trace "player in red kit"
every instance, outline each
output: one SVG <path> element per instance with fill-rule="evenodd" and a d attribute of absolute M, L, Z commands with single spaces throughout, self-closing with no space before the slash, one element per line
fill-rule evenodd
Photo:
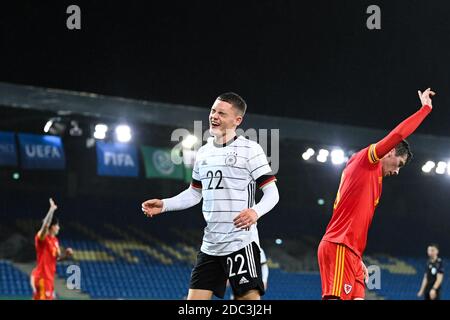
<path fill-rule="evenodd" d="M 366 245 L 368 230 L 381 195 L 383 177 L 398 175 L 400 169 L 411 160 L 412 154 L 407 143 L 404 139 L 413 133 L 425 118 L 432 111 L 432 102 L 431 98 L 435 93 L 429 88 L 423 92 L 417 91 L 422 104 L 421 109 L 400 124 L 383 139 L 361 150 L 352 156 L 343 171 L 334 206 L 333 214 L 318 248 L 318 259 L 322 285 L 322 299 L 340 299 L 344 300 L 359 299 L 364 299 L 365 293 L 364 281 L 368 274 L 362 258 Z"/>
<path fill-rule="evenodd" d="M 57 260 L 61 260 L 66 258 L 72 256 L 73 252 L 71 248 L 67 248 L 64 255 L 62 256 L 57 237 L 60 227 L 57 218 L 53 216 L 57 207 L 53 200 L 50 197 L 50 208 L 45 218 L 44 218 L 42 226 L 35 237 L 35 246 L 37 254 L 37 266 L 32 270 L 31 278 L 34 300 L 50 300 L 54 299 L 54 280 L 56 269 L 56 264 Z"/>

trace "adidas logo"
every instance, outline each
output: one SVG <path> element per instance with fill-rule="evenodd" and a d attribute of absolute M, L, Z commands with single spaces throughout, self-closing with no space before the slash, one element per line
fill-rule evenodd
<path fill-rule="evenodd" d="M 241 285 L 246 283 L 250 283 L 249 282 L 244 276 L 240 279 L 239 284 Z"/>
<path fill-rule="evenodd" d="M 202 165 L 207 165 L 207 161 L 205 160 L 203 160 L 201 164 Z"/>

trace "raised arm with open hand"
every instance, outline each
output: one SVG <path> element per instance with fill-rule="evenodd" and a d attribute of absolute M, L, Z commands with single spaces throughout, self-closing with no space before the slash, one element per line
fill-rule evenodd
<path fill-rule="evenodd" d="M 49 210 L 46 216 L 43 221 L 42 225 L 38 233 L 39 238 L 42 240 L 43 240 L 48 233 L 48 230 L 51 222 L 53 218 L 54 213 L 57 209 L 58 208 L 52 198 L 49 198 L 49 202 L 50 204 Z"/>

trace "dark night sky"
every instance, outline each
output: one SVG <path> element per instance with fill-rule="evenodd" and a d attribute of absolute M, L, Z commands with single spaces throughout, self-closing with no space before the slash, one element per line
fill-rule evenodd
<path fill-rule="evenodd" d="M 241 94 L 249 103 L 249 112 L 389 129 L 418 108 L 417 90 L 432 86 L 438 93 L 433 114 L 418 131 L 422 133 L 450 135 L 447 130 L 450 117 L 450 3 L 446 1 L 359 1 L 355 0 L 325 1 L 269 1 L 265 0 L 217 1 L 57 1 L 31 1 L 16 1 L 1 11 L 1 53 L 0 80 L 10 82 L 100 93 L 117 96 L 208 107 L 219 93 L 232 90 Z M 82 31 L 66 30 L 66 7 L 71 4 L 79 4 L 82 14 Z M 374 3 L 381 7 L 382 30 L 371 31 L 366 28 L 366 7 Z"/>

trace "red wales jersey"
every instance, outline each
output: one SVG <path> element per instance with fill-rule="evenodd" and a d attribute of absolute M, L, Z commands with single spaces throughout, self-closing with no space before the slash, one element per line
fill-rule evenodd
<path fill-rule="evenodd" d="M 344 244 L 361 257 L 366 245 L 368 232 L 375 210 L 380 198 L 382 190 L 382 168 L 380 162 L 375 162 L 373 158 L 373 151 L 375 147 L 374 144 L 355 154 L 349 161 L 341 176 L 341 181 L 335 202 L 332 218 L 327 227 L 323 240 Z"/>
<path fill-rule="evenodd" d="M 381 140 L 360 151 L 351 157 L 342 174 L 341 181 L 334 206 L 333 214 L 322 240 L 345 245 L 361 257 L 365 249 L 367 240 L 368 231 L 377 205 L 382 191 L 382 165 L 380 160 L 398 145 L 402 140 L 406 138 L 414 132 L 420 124 L 432 110 L 430 106 L 424 105 L 421 109 L 409 117 L 401 123 L 385 137 Z"/>
<path fill-rule="evenodd" d="M 34 274 L 36 278 L 42 278 L 53 281 L 55 276 L 56 268 L 56 263 L 58 255 L 59 247 L 59 243 L 57 237 L 48 235 L 42 240 L 39 239 L 38 234 L 35 237 L 35 245 L 37 256 L 37 266 L 35 269 L 35 274 Z"/>

